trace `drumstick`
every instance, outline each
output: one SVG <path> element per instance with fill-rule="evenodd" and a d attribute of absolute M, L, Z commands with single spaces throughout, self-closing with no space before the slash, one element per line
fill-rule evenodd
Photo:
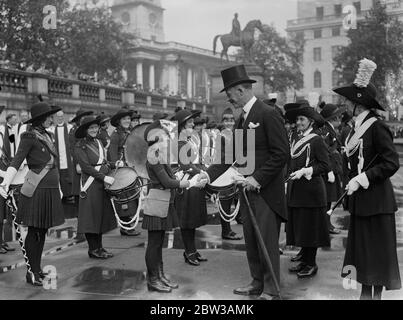
<path fill-rule="evenodd" d="M 329 216 L 332 215 L 333 211 L 341 204 L 344 199 L 348 194 L 348 190 L 346 190 L 343 194 L 336 202 L 332 208 L 328 211 L 327 212 L 327 213 Z M 374 162 L 378 156 L 380 154 L 376 154 L 374 157 L 363 170 L 363 171 L 367 171 L 369 168 Z"/>

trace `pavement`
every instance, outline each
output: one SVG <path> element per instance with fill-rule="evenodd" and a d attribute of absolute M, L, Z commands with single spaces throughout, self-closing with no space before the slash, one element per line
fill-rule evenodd
<path fill-rule="evenodd" d="M 198 267 L 187 265 L 183 259 L 183 247 L 179 230 L 168 233 L 165 240 L 163 253 L 166 272 L 181 286 L 169 294 L 149 293 L 146 287 L 144 253 L 148 235 L 144 229 L 139 237 L 122 237 L 117 229 L 104 235 L 104 247 L 116 256 L 107 260 L 93 260 L 88 257 L 86 243 L 75 240 L 76 219 L 68 219 L 64 225 L 52 230 L 47 238 L 42 267 L 51 266 L 57 273 L 57 279 L 46 287 L 36 287 L 26 284 L 25 277 L 26 270 L 18 243 L 10 243 L 17 251 L 0 256 L 0 299 L 37 300 L 85 300 L 90 299 L 103 300 L 120 299 L 143 300 L 252 300 L 256 298 L 239 296 L 232 293 L 233 289 L 247 284 L 251 281 L 246 258 L 244 241 L 229 241 L 221 239 L 221 227 L 214 207 L 209 204 L 209 223 L 197 230 L 197 249 L 209 259 Z M 331 247 L 319 249 L 317 260 L 319 271 L 315 278 L 301 280 L 287 270 L 291 264 L 290 257 L 296 254 L 299 248 L 285 247 L 285 233 L 283 226 L 280 238 L 280 247 L 285 251 L 281 258 L 281 290 L 284 299 L 301 300 L 357 300 L 360 293 L 360 285 L 355 289 L 344 289 L 343 280 L 340 276 L 344 256 L 349 220 L 349 214 L 341 209 L 337 209 L 332 216 L 332 223 L 341 230 L 340 234 L 331 237 Z M 392 179 L 398 204 L 400 208 L 396 216 L 398 255 L 400 270 L 403 271 L 403 170 L 401 169 Z M 403 290 L 384 292 L 383 299 L 403 300 Z M 242 226 L 234 223 L 232 227 L 235 232 L 242 234 Z M 18 268 L 9 270 L 12 265 Z"/>

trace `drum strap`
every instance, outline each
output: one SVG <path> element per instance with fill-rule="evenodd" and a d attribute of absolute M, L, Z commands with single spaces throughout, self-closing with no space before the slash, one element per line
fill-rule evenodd
<path fill-rule="evenodd" d="M 97 164 L 94 168 L 98 171 L 100 170 L 102 165 L 104 161 L 104 151 L 103 147 L 98 139 L 95 140 L 98 142 L 99 154 L 99 158 Z M 81 175 L 80 184 L 80 189 L 82 193 L 86 193 L 86 192 L 94 181 L 94 177 L 90 176 L 87 180 L 83 187 L 82 181 L 82 177 Z"/>

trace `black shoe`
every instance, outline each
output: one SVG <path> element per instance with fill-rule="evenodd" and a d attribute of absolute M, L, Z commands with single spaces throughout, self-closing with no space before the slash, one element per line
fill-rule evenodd
<path fill-rule="evenodd" d="M 243 238 L 242 236 L 238 236 L 235 232 L 231 231 L 231 232 L 225 235 L 222 235 L 222 239 L 229 240 L 242 240 Z"/>
<path fill-rule="evenodd" d="M 100 248 L 99 250 L 105 254 L 105 256 L 106 254 L 108 258 L 112 258 L 114 255 L 106 250 L 105 248 Z"/>
<path fill-rule="evenodd" d="M 200 262 L 207 262 L 208 260 L 208 259 L 204 257 L 198 252 L 196 252 L 196 259 Z"/>
<path fill-rule="evenodd" d="M 97 250 L 89 251 L 88 250 L 88 254 L 90 258 L 97 259 L 106 259 L 109 257 L 106 254 L 99 249 L 95 249 Z"/>
<path fill-rule="evenodd" d="M 236 289 L 234 289 L 233 293 L 238 295 L 242 295 L 246 296 L 255 295 L 259 296 L 261 295 L 263 291 L 263 287 L 261 286 L 252 285 L 254 284 L 252 283 L 245 287 L 241 287 Z"/>
<path fill-rule="evenodd" d="M 289 270 L 289 272 L 293 273 L 297 273 L 303 270 L 306 266 L 306 264 L 302 262 L 297 265 L 298 266 L 291 267 L 287 270 Z"/>
<path fill-rule="evenodd" d="M 310 266 L 306 265 L 304 269 L 297 273 L 298 278 L 306 278 L 314 276 L 318 271 L 318 267 L 316 266 Z"/>
<path fill-rule="evenodd" d="M 5 251 L 11 252 L 15 251 L 15 248 L 8 247 L 10 246 L 5 242 L 1 245 L 1 248 L 7 250 Z"/>
<path fill-rule="evenodd" d="M 30 284 L 34 286 L 43 286 L 43 283 L 42 278 L 38 275 L 40 274 L 33 274 L 33 278 L 29 272 L 27 272 L 26 276 L 26 280 L 28 284 Z"/>
<path fill-rule="evenodd" d="M 168 279 L 165 274 L 163 268 L 163 263 L 161 263 L 159 269 L 159 277 L 162 283 L 166 286 L 172 289 L 178 289 L 179 287 L 180 286 L 176 283 Z"/>
<path fill-rule="evenodd" d="M 158 274 L 147 275 L 147 287 L 149 291 L 154 292 L 164 293 L 168 293 L 172 292 L 172 289 L 164 284 L 160 279 L 159 280 Z"/>
<path fill-rule="evenodd" d="M 185 262 L 191 265 L 195 266 L 199 266 L 200 264 L 199 260 L 197 258 L 197 252 L 188 255 L 185 251 L 183 255 L 184 256 Z"/>
<path fill-rule="evenodd" d="M 140 231 L 134 230 L 136 229 L 130 230 L 120 229 L 120 234 L 123 236 L 138 236 L 142 233 Z"/>

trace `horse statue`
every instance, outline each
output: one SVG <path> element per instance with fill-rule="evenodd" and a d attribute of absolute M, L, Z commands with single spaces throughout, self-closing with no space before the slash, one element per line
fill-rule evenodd
<path fill-rule="evenodd" d="M 262 24 L 260 20 L 253 20 L 249 22 L 241 33 L 240 37 L 235 37 L 232 33 L 223 35 L 219 35 L 215 36 L 214 40 L 213 49 L 215 55 L 216 53 L 217 41 L 220 37 L 223 48 L 221 55 L 221 60 L 225 54 L 227 61 L 229 61 L 228 50 L 231 46 L 240 47 L 244 50 L 245 55 L 244 59 L 251 61 L 251 49 L 255 41 L 254 36 L 255 28 L 262 32 L 264 32 Z"/>

